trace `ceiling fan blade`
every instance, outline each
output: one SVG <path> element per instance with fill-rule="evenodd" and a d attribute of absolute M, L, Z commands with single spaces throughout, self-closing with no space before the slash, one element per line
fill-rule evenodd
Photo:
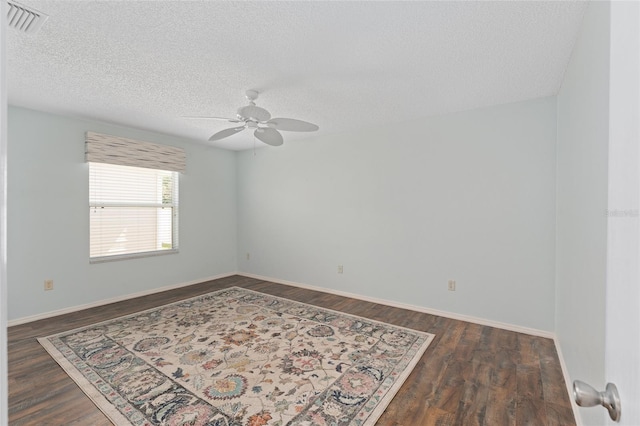
<path fill-rule="evenodd" d="M 270 128 L 259 128 L 255 130 L 254 134 L 256 138 L 265 143 L 272 146 L 279 146 L 283 144 L 283 138 L 281 134 L 277 130 Z"/>
<path fill-rule="evenodd" d="M 242 122 L 242 120 L 231 118 L 220 117 L 206 116 L 182 116 L 182 118 L 189 119 L 195 119 L 199 120 L 200 119 L 209 120 L 213 119 L 214 120 L 219 120 L 231 122 L 233 123 L 237 123 Z"/>
<path fill-rule="evenodd" d="M 288 131 L 307 132 L 316 131 L 320 128 L 317 125 L 307 122 L 300 120 L 293 119 L 287 118 L 273 118 L 265 123 L 271 128 L 284 131 Z"/>
<path fill-rule="evenodd" d="M 240 127 L 232 128 L 225 129 L 218 132 L 213 135 L 209 138 L 209 141 L 214 141 L 222 139 L 233 135 L 245 129 L 245 125 Z"/>

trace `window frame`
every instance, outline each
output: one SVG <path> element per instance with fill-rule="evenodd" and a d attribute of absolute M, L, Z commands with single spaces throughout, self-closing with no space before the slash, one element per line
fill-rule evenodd
<path fill-rule="evenodd" d="M 92 200 L 90 190 L 88 195 L 89 203 L 89 214 L 94 209 L 98 208 L 119 207 L 137 207 L 168 208 L 172 208 L 171 232 L 172 248 L 168 249 L 160 249 L 119 254 L 95 256 L 91 257 L 91 224 L 89 221 L 89 263 L 91 264 L 141 258 L 160 256 L 179 253 L 179 190 L 180 172 L 172 170 L 154 169 L 171 173 L 172 179 L 172 203 L 126 202 L 105 202 L 99 203 Z M 121 166 L 123 165 L 87 161 L 88 171 L 89 189 L 91 186 L 91 165 L 96 164 L 102 166 Z M 130 166 L 124 166 L 134 169 L 149 169 L 144 167 Z"/>

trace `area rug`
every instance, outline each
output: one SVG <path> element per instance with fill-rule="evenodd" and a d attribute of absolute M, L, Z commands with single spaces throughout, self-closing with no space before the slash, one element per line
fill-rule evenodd
<path fill-rule="evenodd" d="M 234 287 L 116 319 L 38 339 L 41 344 L 115 425 L 206 425 L 210 426 L 373 425 L 382 413 L 433 339 L 433 335 L 240 288 Z"/>

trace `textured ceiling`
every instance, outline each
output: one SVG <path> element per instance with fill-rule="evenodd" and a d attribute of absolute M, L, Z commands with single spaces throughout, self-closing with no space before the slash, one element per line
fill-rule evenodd
<path fill-rule="evenodd" d="M 244 90 L 255 89 L 261 92 L 256 104 L 270 111 L 274 117 L 296 118 L 320 125 L 320 134 L 338 133 L 379 124 L 396 123 L 425 116 L 557 94 L 587 5 L 583 2 L 300 2 L 50 1 L 20 0 L 51 16 L 35 36 L 7 28 L 7 64 L 9 104 L 99 120 L 185 137 L 228 149 L 247 149 L 255 144 L 250 130 L 212 144 L 206 139 L 217 130 L 235 126 L 225 122 L 185 120 L 183 115 L 208 115 L 233 117 L 238 107 L 245 105 Z M 307 133 L 283 132 L 286 144 L 311 136 Z"/>

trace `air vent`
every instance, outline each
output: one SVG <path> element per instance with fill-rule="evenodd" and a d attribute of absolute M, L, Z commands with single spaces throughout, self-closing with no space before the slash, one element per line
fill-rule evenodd
<path fill-rule="evenodd" d="M 7 1 L 8 7 L 7 17 L 9 26 L 21 31 L 31 34 L 36 33 L 48 18 L 49 16 L 34 9 L 20 4 L 14 1 Z"/>

